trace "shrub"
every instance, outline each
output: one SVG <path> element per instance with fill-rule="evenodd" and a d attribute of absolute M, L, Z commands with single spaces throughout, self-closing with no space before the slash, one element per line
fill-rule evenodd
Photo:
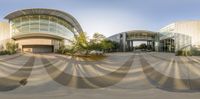
<path fill-rule="evenodd" d="M 187 50 L 180 50 L 176 52 L 176 56 L 191 56 L 192 55 L 191 51 Z"/>
<path fill-rule="evenodd" d="M 5 50 L 4 51 L 0 51 L 0 55 L 6 55 L 10 54 L 9 51 Z"/>
<path fill-rule="evenodd" d="M 15 54 L 16 53 L 18 48 L 18 44 L 16 44 L 13 42 L 9 42 L 7 43 L 6 44 L 6 50 L 2 51 L 0 51 L 0 55 L 8 55 Z"/>
<path fill-rule="evenodd" d="M 192 51 L 192 55 L 199 56 L 200 56 L 200 52 L 197 48 L 193 48 Z"/>
<path fill-rule="evenodd" d="M 9 42 L 7 43 L 6 44 L 6 50 L 8 53 L 6 54 L 12 55 L 10 54 L 15 54 L 16 53 L 18 48 L 18 44 L 16 44 L 13 42 Z"/>

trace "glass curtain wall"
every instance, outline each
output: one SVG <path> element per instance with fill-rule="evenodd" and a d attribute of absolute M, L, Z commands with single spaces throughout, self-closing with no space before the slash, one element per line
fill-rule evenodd
<path fill-rule="evenodd" d="M 175 39 L 176 49 L 176 53 L 177 51 L 188 50 L 188 51 L 191 50 L 192 43 L 191 42 L 191 37 L 187 35 L 184 35 L 179 33 L 175 33 L 175 37 L 176 41 Z"/>
<path fill-rule="evenodd" d="M 139 47 L 142 43 L 143 45 L 145 44 L 147 46 L 146 49 L 142 48 L 143 50 L 156 51 L 157 51 L 157 48 L 158 44 L 157 44 L 159 40 L 158 33 L 153 33 L 143 32 L 140 32 L 136 33 L 127 33 L 127 45 L 126 43 L 127 47 L 127 51 L 135 51 L 135 49 L 139 48 Z"/>
<path fill-rule="evenodd" d="M 73 26 L 64 20 L 53 16 L 43 15 L 26 15 L 28 16 L 23 16 L 16 18 L 12 20 L 11 19 L 12 27 L 12 35 L 24 34 L 31 33 L 46 33 L 56 35 L 63 37 L 72 38 L 74 35 L 74 30 Z"/>
<path fill-rule="evenodd" d="M 191 47 L 191 38 L 190 36 L 178 33 L 165 32 L 161 32 L 163 33 L 160 33 L 160 42 L 159 47 L 160 45 L 159 51 L 164 52 L 175 52 L 175 53 L 179 51 L 186 50 L 188 50 L 189 51 Z"/>

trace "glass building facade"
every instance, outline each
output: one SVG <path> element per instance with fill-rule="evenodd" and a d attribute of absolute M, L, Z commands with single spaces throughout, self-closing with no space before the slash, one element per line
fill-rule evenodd
<path fill-rule="evenodd" d="M 60 18 L 54 16 L 44 15 L 25 15 L 27 16 L 22 16 L 15 18 L 11 20 L 12 31 L 12 35 L 15 36 L 26 34 L 33 33 L 44 33 L 52 35 L 54 35 L 62 37 L 69 38 L 69 39 L 73 37 L 74 35 L 74 29 L 72 25 L 66 21 Z"/>
<path fill-rule="evenodd" d="M 120 47 L 124 47 L 122 48 L 124 49 L 119 51 L 135 51 L 136 50 L 132 50 L 134 44 L 133 43 L 133 42 L 138 41 L 147 41 L 147 43 L 146 44 L 151 46 L 156 49 L 155 50 L 155 51 L 162 52 L 167 52 L 174 53 L 178 55 L 200 55 L 200 38 L 199 40 L 200 34 L 200 21 L 196 20 L 198 21 L 182 21 L 173 23 L 161 28 L 159 32 L 154 32 L 143 30 L 138 30 L 127 32 L 120 33 L 109 37 L 108 39 L 109 39 L 116 42 L 116 41 L 122 45 L 124 45 Z M 122 37 L 119 35 L 123 34 Z M 124 42 L 119 42 L 122 41 Z"/>
<path fill-rule="evenodd" d="M 111 39 L 109 40 L 116 42 L 120 44 L 122 48 L 118 48 L 123 50 L 119 50 L 121 51 L 132 52 L 137 51 L 135 48 L 137 48 L 134 46 L 134 42 L 142 41 L 143 44 L 146 44 L 146 49 L 140 49 L 140 51 L 151 51 L 164 52 L 168 52 L 177 54 L 181 51 L 182 52 L 187 52 L 192 50 L 192 37 L 184 34 L 179 33 L 167 32 L 156 32 L 140 30 L 134 30 L 136 31 L 131 31 L 117 34 L 112 36 L 107 39 Z"/>
<path fill-rule="evenodd" d="M 191 50 L 192 42 L 191 43 L 192 39 L 190 36 L 183 34 L 179 33 L 167 32 L 160 32 L 160 38 L 159 51 L 162 52 L 172 52 L 177 53 L 178 51 L 187 50 Z"/>
<path fill-rule="evenodd" d="M 65 12 L 53 9 L 35 8 L 31 9 L 25 9 L 16 11 L 11 13 L 4 17 L 9 21 L 8 24 L 10 25 L 6 25 L 7 27 L 8 32 L 3 34 L 6 34 L 7 34 L 9 41 L 13 41 L 19 45 L 19 50 L 24 52 L 56 52 L 59 48 L 63 44 L 69 47 L 73 43 L 71 42 L 70 42 L 74 37 L 76 35 L 80 32 L 83 32 L 81 27 L 77 20 L 72 16 L 69 14 Z M 3 35 L 2 34 L 0 31 L 1 35 Z"/>
<path fill-rule="evenodd" d="M 156 32 L 141 30 L 136 30 L 134 31 L 130 31 L 117 34 L 112 36 L 107 39 L 111 39 L 109 40 L 119 43 L 120 47 L 118 50 L 123 51 L 136 51 L 138 46 L 138 42 L 139 43 L 145 44 L 146 47 L 142 50 L 157 51 L 158 51 L 159 35 L 159 34 L 160 33 Z"/>

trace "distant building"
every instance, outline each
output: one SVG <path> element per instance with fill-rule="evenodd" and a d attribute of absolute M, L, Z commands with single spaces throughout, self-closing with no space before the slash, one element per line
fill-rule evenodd
<path fill-rule="evenodd" d="M 145 41 L 147 46 L 146 50 L 152 51 L 165 52 L 170 52 L 177 53 L 181 51 L 188 51 L 192 53 L 194 55 L 200 52 L 200 21 L 184 21 L 182 22 L 176 22 L 166 26 L 167 27 L 161 28 L 159 32 L 155 32 L 143 30 L 137 30 L 120 33 L 114 35 L 109 37 L 108 39 L 109 39 L 116 42 L 120 44 L 122 46 L 118 49 L 121 49 L 121 51 L 136 51 L 134 44 L 134 42 L 139 41 Z"/>

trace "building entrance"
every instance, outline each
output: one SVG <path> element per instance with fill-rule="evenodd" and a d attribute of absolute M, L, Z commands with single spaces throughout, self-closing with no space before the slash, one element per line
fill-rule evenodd
<path fill-rule="evenodd" d="M 132 40 L 128 40 L 127 43 L 127 50 L 130 51 L 134 51 L 132 52 L 137 51 L 155 51 L 155 42 L 151 40 L 145 41 L 140 41 Z"/>
<path fill-rule="evenodd" d="M 24 45 L 22 46 L 23 52 L 37 53 L 52 53 L 53 51 L 53 46 L 51 45 Z"/>

